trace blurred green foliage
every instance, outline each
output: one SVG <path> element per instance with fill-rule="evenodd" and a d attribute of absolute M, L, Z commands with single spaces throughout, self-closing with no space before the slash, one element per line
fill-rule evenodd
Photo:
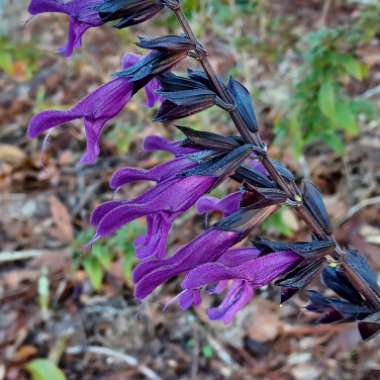
<path fill-rule="evenodd" d="M 359 96 L 350 95 L 346 89 L 352 80 L 361 81 L 368 76 L 368 68 L 360 59 L 357 53 L 360 46 L 370 40 L 377 31 L 373 16 L 376 12 L 380 20 L 380 5 L 371 4 L 363 10 L 359 18 L 354 24 L 339 26 L 335 28 L 323 28 L 316 32 L 310 33 L 306 38 L 306 49 L 303 55 L 304 61 L 299 78 L 295 82 L 293 90 L 290 94 L 285 116 L 278 121 L 275 127 L 277 143 L 281 144 L 285 140 L 290 142 L 293 151 L 297 157 L 301 155 L 305 145 L 319 141 L 323 142 L 338 153 L 344 153 L 344 136 L 355 136 L 358 132 L 358 115 L 365 115 L 370 119 L 376 117 L 376 109 L 373 103 Z"/>
<path fill-rule="evenodd" d="M 25 367 L 31 376 L 33 380 L 66 380 L 66 377 L 62 370 L 61 371 L 55 363 L 48 359 L 35 359 L 28 363 Z"/>
<path fill-rule="evenodd" d="M 31 44 L 16 42 L 6 36 L 0 36 L 0 70 L 4 71 L 7 75 L 21 77 L 24 79 L 31 79 L 37 68 L 38 61 L 42 55 L 41 51 Z"/>
<path fill-rule="evenodd" d="M 98 292 L 101 288 L 105 273 L 109 270 L 111 265 L 116 258 L 122 258 L 123 262 L 123 274 L 126 280 L 130 281 L 132 269 L 136 261 L 134 253 L 134 247 L 133 243 L 136 238 L 145 233 L 145 226 L 136 220 L 118 231 L 109 239 L 97 241 L 88 252 L 83 252 L 84 247 L 94 235 L 95 231 L 92 229 L 80 232 L 73 244 L 72 249 L 72 253 L 74 260 L 74 267 L 77 268 L 83 266 L 93 288 Z"/>

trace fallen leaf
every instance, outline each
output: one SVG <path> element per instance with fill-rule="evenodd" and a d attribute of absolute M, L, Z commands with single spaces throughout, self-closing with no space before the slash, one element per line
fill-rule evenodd
<path fill-rule="evenodd" d="M 23 165 L 23 164 L 26 160 L 26 155 L 21 149 L 14 145 L 4 144 L 0 144 L 0 161 L 7 163 L 12 166 L 12 167 L 17 168 Z"/>
<path fill-rule="evenodd" d="M 74 234 L 73 228 L 71 222 L 71 217 L 65 205 L 59 200 L 54 195 L 49 197 L 50 208 L 53 220 L 56 226 L 56 230 L 51 231 L 57 239 L 64 243 L 69 243 L 73 240 Z"/>

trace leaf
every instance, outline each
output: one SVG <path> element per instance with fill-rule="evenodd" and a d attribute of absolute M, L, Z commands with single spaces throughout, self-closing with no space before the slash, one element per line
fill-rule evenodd
<path fill-rule="evenodd" d="M 327 117 L 332 120 L 336 119 L 335 118 L 335 110 L 336 96 L 334 87 L 331 81 L 326 82 L 321 85 L 318 95 L 318 101 L 319 107 L 322 113 Z"/>
<path fill-rule="evenodd" d="M 360 61 L 352 56 L 345 56 L 342 62 L 343 65 L 347 73 L 353 77 L 358 80 L 363 80 L 365 76 L 366 70 L 366 66 L 360 62 Z"/>
<path fill-rule="evenodd" d="M 56 236 L 61 242 L 66 243 L 70 243 L 74 237 L 74 233 L 71 221 L 71 217 L 66 207 L 58 198 L 54 196 L 49 197 L 50 208 L 53 220 L 56 226 L 57 230 Z"/>
<path fill-rule="evenodd" d="M 110 266 L 112 262 L 112 256 L 113 256 L 112 252 L 105 247 L 101 245 L 97 244 L 92 249 L 91 255 L 95 256 L 104 269 L 108 269 Z"/>
<path fill-rule="evenodd" d="M 27 371 L 31 374 L 33 380 L 66 380 L 66 377 L 62 370 L 61 370 L 51 361 L 47 359 L 35 359 L 27 364 L 25 367 Z"/>
<path fill-rule="evenodd" d="M 123 255 L 122 269 L 124 278 L 125 278 L 129 281 L 133 280 L 132 279 L 132 270 L 137 261 L 133 253 L 134 252 L 128 252 Z"/>
<path fill-rule="evenodd" d="M 83 265 L 88 276 L 91 284 L 94 289 L 98 291 L 101 287 L 103 279 L 104 274 L 104 270 L 99 260 L 95 257 L 91 256 L 87 256 L 84 261 Z"/>
<path fill-rule="evenodd" d="M 2 69 L 6 74 L 10 75 L 12 72 L 12 55 L 8 52 L 4 51 L 0 51 L 0 69 Z"/>
<path fill-rule="evenodd" d="M 351 107 L 349 102 L 345 101 L 339 101 L 336 103 L 335 116 L 335 123 L 337 127 L 342 129 L 346 131 L 351 135 L 356 135 L 358 132 L 358 128 L 355 115 Z"/>

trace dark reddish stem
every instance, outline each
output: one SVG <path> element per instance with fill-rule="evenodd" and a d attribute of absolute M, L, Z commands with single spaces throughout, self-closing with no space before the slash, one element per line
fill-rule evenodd
<path fill-rule="evenodd" d="M 341 265 L 347 277 L 355 288 L 365 297 L 374 309 L 380 309 L 380 295 L 376 293 L 373 289 L 369 288 L 365 281 L 346 263 L 345 258 L 346 253 L 337 243 L 334 237 L 326 233 L 322 227 L 305 206 L 302 202 L 301 190 L 287 182 L 276 169 L 264 149 L 261 158 L 262 163 L 271 177 L 283 191 L 285 191 L 289 198 L 299 204 L 295 209 L 298 215 L 321 240 L 334 240 L 336 244 L 336 248 L 333 256 Z M 208 58 L 207 52 L 200 43 L 196 37 L 187 19 L 182 10 L 179 2 L 176 2 L 174 6 L 169 5 L 175 14 L 185 33 L 196 45 L 195 53 L 197 59 L 212 83 L 219 97 L 228 104 L 233 104 L 233 100 L 225 88 L 220 82 L 217 75 Z M 245 125 L 239 113 L 233 109 L 229 112 L 234 123 L 237 129 L 245 141 L 251 144 L 261 147 L 265 147 L 258 133 L 251 133 Z"/>

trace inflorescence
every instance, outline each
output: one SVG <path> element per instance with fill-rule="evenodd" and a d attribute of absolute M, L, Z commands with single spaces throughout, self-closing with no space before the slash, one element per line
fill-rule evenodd
<path fill-rule="evenodd" d="M 322 283 L 337 295 L 331 298 L 310 289 L 308 310 L 320 314 L 319 323 L 358 321 L 359 330 L 363 339 L 371 338 L 380 331 L 380 291 L 375 274 L 363 256 L 355 249 L 343 250 L 335 241 L 327 212 L 320 191 L 310 182 L 305 180 L 300 188 L 293 174 L 279 162 L 270 159 L 258 132 L 258 125 L 250 92 L 233 77 L 227 81 L 216 75 L 208 59 L 206 50 L 196 38 L 181 8 L 181 0 L 32 0 L 29 7 L 30 14 L 57 12 L 69 15 L 70 21 L 67 45 L 59 50 L 66 56 L 70 56 L 81 44 L 84 33 L 90 28 L 112 21 L 117 28 L 123 28 L 149 20 L 166 8 L 174 13 L 183 29 L 184 34 L 140 39 L 137 45 L 150 51 L 145 57 L 127 53 L 122 60 L 122 70 L 114 75 L 114 79 L 100 87 L 69 110 L 54 110 L 42 112 L 33 117 L 29 124 L 28 133 L 31 139 L 50 129 L 75 119 L 83 119 L 88 148 L 80 161 L 85 164 L 94 163 L 100 152 L 99 140 L 108 121 L 120 114 L 125 106 L 138 91 L 145 89 L 148 107 L 160 106 L 154 121 L 168 123 L 195 114 L 214 106 L 218 107 L 230 114 L 239 134 L 232 136 L 197 131 L 187 127 L 176 127 L 185 135 L 182 141 L 171 141 L 159 136 L 149 136 L 143 145 L 146 151 L 167 151 L 174 159 L 147 170 L 129 167 L 118 170 L 111 179 L 110 186 L 116 190 L 136 181 L 152 181 L 156 184 L 144 193 L 131 200 L 115 200 L 102 204 L 93 211 L 91 221 L 97 232 L 91 242 L 110 236 L 122 227 L 139 218 L 146 217 L 147 233 L 135 241 L 136 255 L 140 261 L 133 271 L 136 298 L 143 300 L 160 285 L 177 276 L 182 276 L 182 290 L 174 300 L 184 309 L 200 305 L 204 290 L 211 294 L 224 294 L 223 302 L 207 311 L 210 319 L 231 322 L 239 311 L 250 302 L 257 288 L 273 283 L 281 287 L 282 302 L 286 302 L 300 290 L 307 288 L 315 277 L 321 274 Z M 298 243 L 276 242 L 263 239 L 249 240 L 250 232 L 283 205 L 290 205 L 312 230 L 311 241 Z M 217 212 L 223 217 L 196 238 L 171 255 L 167 255 L 167 241 L 174 221 L 195 205 L 200 214 L 207 215 Z M 221 200 L 205 195 L 224 182 L 231 179 L 240 183 L 240 190 Z M 195 57 L 200 64 L 199 70 L 188 70 L 186 77 L 173 74 L 173 68 L 187 57 Z"/>

